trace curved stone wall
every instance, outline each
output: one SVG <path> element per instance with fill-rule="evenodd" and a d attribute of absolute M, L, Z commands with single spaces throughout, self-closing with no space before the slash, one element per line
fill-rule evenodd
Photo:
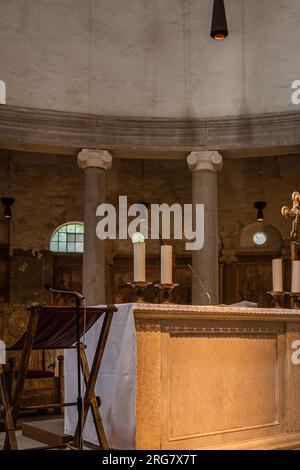
<path fill-rule="evenodd" d="M 291 100 L 292 82 L 300 78 L 297 46 L 300 40 L 300 0 L 225 0 L 230 36 L 222 43 L 214 42 L 209 35 L 213 0 L 68 0 L 0 0 L 0 79 L 6 82 L 7 105 L 77 112 L 95 113 L 110 116 L 140 116 L 188 118 L 253 114 L 297 110 Z"/>

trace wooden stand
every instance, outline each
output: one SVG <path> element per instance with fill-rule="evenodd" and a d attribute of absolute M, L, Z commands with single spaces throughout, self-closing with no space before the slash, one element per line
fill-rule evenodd
<path fill-rule="evenodd" d="M 4 416 L 6 432 L 6 437 L 7 447 L 10 449 L 18 449 L 17 441 L 15 431 L 15 425 L 13 419 L 11 406 L 6 384 L 5 375 L 4 369 L 2 364 L 0 364 L 0 391 L 4 409 Z"/>
<path fill-rule="evenodd" d="M 39 305 L 35 305 L 29 308 L 30 315 L 26 334 L 9 350 L 19 349 L 22 344 L 22 353 L 20 366 L 13 396 L 11 401 L 9 396 L 8 389 L 5 378 L 3 366 L 0 366 L 0 391 L 5 413 L 5 421 L 6 433 L 4 445 L 4 450 L 13 450 L 18 448 L 15 432 L 18 418 L 25 381 L 28 369 L 31 352 L 34 349 L 39 349 L 43 338 L 46 342 L 45 349 L 51 349 L 51 337 L 45 337 L 45 321 L 48 315 L 50 324 L 53 318 L 60 318 L 62 326 L 66 329 L 64 313 L 68 313 L 70 322 L 70 315 L 75 317 L 75 308 L 67 307 L 43 307 Z M 89 408 L 91 407 L 94 423 L 99 441 L 100 446 L 103 450 L 108 448 L 107 441 L 105 434 L 99 409 L 100 403 L 100 399 L 95 396 L 94 389 L 104 352 L 113 316 L 117 309 L 114 305 L 103 308 L 86 307 L 87 323 L 89 314 L 93 315 L 95 321 L 103 314 L 105 314 L 94 358 L 90 372 L 84 346 L 80 347 L 80 364 L 86 387 L 83 403 L 82 422 L 82 429 L 86 420 Z M 63 344 L 58 344 L 57 336 L 54 341 L 55 345 L 54 349 L 66 349 L 72 347 L 76 342 L 76 334 L 70 334 L 66 341 L 65 337 Z M 70 447 L 74 449 L 79 449 L 80 445 L 80 423 L 77 423 L 76 430 Z M 77 406 L 77 402 L 73 403 L 58 403 L 51 405 L 54 407 Z M 83 319 L 84 311 L 82 307 L 80 310 L 81 319 Z"/>

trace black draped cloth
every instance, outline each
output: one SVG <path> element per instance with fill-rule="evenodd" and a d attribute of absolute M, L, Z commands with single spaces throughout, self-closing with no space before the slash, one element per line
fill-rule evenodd
<path fill-rule="evenodd" d="M 32 349 L 68 349 L 76 343 L 76 308 L 67 306 L 66 307 L 56 306 L 58 307 L 41 306 L 38 320 L 37 327 Z M 113 312 L 117 310 L 117 308 L 113 306 L 108 307 L 105 306 L 101 307 L 86 307 L 86 331 L 103 315 L 107 312 L 109 308 L 113 308 Z M 21 338 L 12 346 L 7 350 L 23 350 L 26 335 L 26 331 Z M 84 308 L 80 307 L 80 335 L 84 335 Z"/>

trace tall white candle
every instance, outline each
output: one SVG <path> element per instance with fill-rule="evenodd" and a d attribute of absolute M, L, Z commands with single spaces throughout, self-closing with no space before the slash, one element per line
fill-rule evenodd
<path fill-rule="evenodd" d="M 146 278 L 146 268 L 145 263 L 146 259 L 145 252 L 145 243 L 143 242 L 134 243 L 134 282 L 145 282 Z"/>
<path fill-rule="evenodd" d="M 273 291 L 276 292 L 282 292 L 283 290 L 283 278 L 282 263 L 282 259 L 273 259 L 272 262 L 272 269 L 273 287 Z"/>
<path fill-rule="evenodd" d="M 298 260 L 292 262 L 292 283 L 291 292 L 294 293 L 299 293 L 300 291 L 300 261 Z"/>
<path fill-rule="evenodd" d="M 162 245 L 161 248 L 161 283 L 164 284 L 172 284 L 172 246 L 168 245 Z"/>

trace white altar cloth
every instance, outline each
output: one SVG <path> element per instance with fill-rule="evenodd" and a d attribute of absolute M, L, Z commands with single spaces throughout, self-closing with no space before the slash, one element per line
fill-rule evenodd
<path fill-rule="evenodd" d="M 114 315 L 107 343 L 95 388 L 95 394 L 101 397 L 102 404 L 100 409 L 109 447 L 116 449 L 130 450 L 135 448 L 136 422 L 135 402 L 136 398 L 136 336 L 133 311 L 133 304 L 117 304 L 118 312 Z M 77 366 L 76 349 L 65 350 L 65 402 L 71 402 L 76 401 L 77 393 Z M 86 352 L 90 368 L 93 359 L 103 319 L 101 317 L 85 335 Z M 74 434 L 77 418 L 77 407 L 65 407 L 65 413 L 64 430 L 66 434 Z M 91 411 L 89 412 L 82 437 L 88 442 L 99 445 L 92 417 Z"/>
<path fill-rule="evenodd" d="M 137 360 L 137 348 L 136 331 L 134 321 L 134 309 L 137 304 L 117 304 L 118 312 L 114 315 L 107 343 L 95 388 L 96 395 L 100 396 L 102 401 L 101 414 L 108 442 L 110 448 L 125 450 L 135 449 L 136 445 L 136 392 Z M 76 402 L 77 392 L 77 358 L 75 349 L 65 350 L 65 402 Z M 103 319 L 101 317 L 90 329 L 86 334 L 85 339 L 87 359 L 90 367 L 93 359 Z M 65 412 L 65 434 L 73 434 L 77 423 L 77 407 L 66 407 Z M 99 445 L 92 417 L 91 411 L 89 411 L 83 434 L 84 440 Z M 240 307 L 250 306 L 246 301 L 235 306 Z M 202 307 L 209 309 L 210 307 Z"/>

